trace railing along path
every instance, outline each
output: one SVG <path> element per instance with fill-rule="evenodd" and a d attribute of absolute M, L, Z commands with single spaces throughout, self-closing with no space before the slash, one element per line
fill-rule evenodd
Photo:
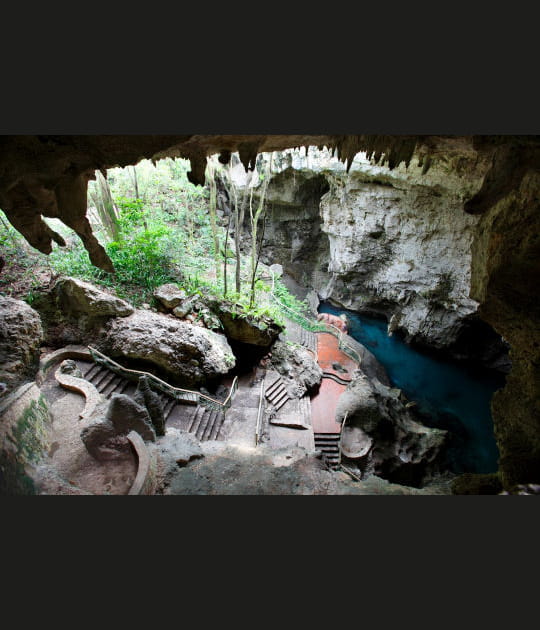
<path fill-rule="evenodd" d="M 316 322 L 291 309 L 285 305 L 272 293 L 270 295 L 282 310 L 283 308 L 291 319 L 307 330 L 316 333 L 325 332 L 334 335 L 338 340 L 338 348 L 342 351 L 350 358 L 359 364 L 361 363 L 361 358 L 355 350 L 349 346 L 344 338 L 344 334 L 340 329 L 333 325 L 320 322 Z"/>
<path fill-rule="evenodd" d="M 148 372 L 130 369 L 122 366 L 93 347 L 87 346 L 95 362 L 106 367 L 120 376 L 133 381 L 138 380 L 140 376 L 146 376 L 153 384 L 158 389 L 177 400 L 197 404 L 201 404 L 211 409 L 226 411 L 231 406 L 233 397 L 237 390 L 238 386 L 238 377 L 235 376 L 228 395 L 223 402 L 205 395 L 199 392 L 182 388 L 178 388 L 171 385 L 160 379 L 156 376 Z"/>

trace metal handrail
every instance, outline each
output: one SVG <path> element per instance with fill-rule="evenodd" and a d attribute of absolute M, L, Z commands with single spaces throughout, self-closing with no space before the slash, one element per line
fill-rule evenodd
<path fill-rule="evenodd" d="M 130 369 L 122 366 L 93 347 L 87 346 L 96 363 L 104 365 L 114 372 L 131 380 L 138 380 L 139 377 L 144 375 L 150 379 L 158 389 L 178 400 L 190 401 L 198 403 L 214 409 L 216 408 L 226 410 L 231 406 L 233 397 L 237 390 L 238 386 L 238 377 L 235 376 L 228 395 L 224 402 L 212 398 L 197 391 L 174 387 L 150 373 L 143 371 Z"/>
<path fill-rule="evenodd" d="M 348 411 L 346 411 L 341 426 L 340 434 L 339 439 L 339 464 L 341 467 L 342 463 L 342 447 L 343 429 L 344 429 L 348 414 Z"/>
<path fill-rule="evenodd" d="M 255 436 L 255 446 L 257 446 L 259 442 L 260 438 L 260 431 L 261 419 L 262 415 L 261 414 L 262 406 L 264 399 L 263 393 L 264 387 L 264 377 L 261 382 L 261 386 L 258 412 Z"/>
<path fill-rule="evenodd" d="M 280 308 L 284 309 L 292 315 L 291 319 L 310 332 L 326 332 L 331 334 L 338 338 L 338 347 L 350 358 L 359 364 L 361 363 L 361 357 L 357 354 L 355 350 L 350 347 L 343 338 L 343 331 L 331 324 L 311 321 L 303 315 L 291 309 L 285 305 L 271 291 L 270 296 L 279 304 Z"/>

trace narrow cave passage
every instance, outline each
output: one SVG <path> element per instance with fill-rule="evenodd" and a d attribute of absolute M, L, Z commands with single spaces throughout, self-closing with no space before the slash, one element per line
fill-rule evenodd
<path fill-rule="evenodd" d="M 318 311 L 338 315 L 345 313 L 349 320 L 349 334 L 366 347 L 383 364 L 394 387 L 400 388 L 409 399 L 417 403 L 415 411 L 423 425 L 449 430 L 450 434 L 446 456 L 448 469 L 455 473 L 492 473 L 497 471 L 499 454 L 494 435 L 490 405 L 493 394 L 504 386 L 506 378 L 502 373 L 482 368 L 465 361 L 455 362 L 439 358 L 406 344 L 397 334 L 387 336 L 387 321 L 365 316 L 355 312 L 336 308 L 328 302 L 323 302 Z"/>

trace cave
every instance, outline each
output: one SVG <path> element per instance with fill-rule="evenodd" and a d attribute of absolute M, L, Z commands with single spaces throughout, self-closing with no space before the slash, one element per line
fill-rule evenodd
<path fill-rule="evenodd" d="M 87 185 L 108 169 L 138 164 L 141 159 L 183 158 L 190 161 L 189 182 L 203 186 L 208 156 L 217 155 L 221 164 L 227 164 L 236 153 L 245 173 L 264 167 L 258 156 L 280 151 L 282 157 L 268 186 L 266 200 L 268 208 L 261 257 L 263 264 L 283 266 L 283 281 L 299 299 L 332 300 L 345 309 L 386 317 L 389 333 L 404 334 L 408 342 L 452 357 L 486 363 L 505 374 L 505 386 L 494 395 L 491 407 L 496 443 L 500 454 L 497 473 L 502 489 L 509 491 L 523 484 L 540 484 L 539 324 L 540 312 L 536 292 L 540 278 L 539 200 L 540 141 L 537 136 L 325 135 L 100 135 L 92 136 L 0 136 L 0 206 L 10 224 L 37 250 L 46 255 L 67 243 L 42 217 L 57 219 L 73 230 L 83 242 L 93 265 L 107 273 L 115 272 L 110 256 L 94 234 L 87 213 Z M 316 151 L 334 164 L 315 167 L 309 161 Z M 242 346 L 234 347 L 245 371 L 250 354 Z M 252 356 L 254 365 L 266 355 L 263 347 Z M 429 239 L 419 237 L 421 224 L 429 227 Z M 405 470 L 393 479 L 417 479 Z"/>

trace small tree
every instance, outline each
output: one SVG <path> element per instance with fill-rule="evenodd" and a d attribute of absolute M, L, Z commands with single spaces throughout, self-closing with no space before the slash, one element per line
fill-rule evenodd
<path fill-rule="evenodd" d="M 251 250 L 251 267 L 250 290 L 250 308 L 253 308 L 255 300 L 255 287 L 256 273 L 262 246 L 262 237 L 264 230 L 259 241 L 258 236 L 258 227 L 259 221 L 264 214 L 265 206 L 265 200 L 271 172 L 274 154 L 272 152 L 266 166 L 265 172 L 263 176 L 262 188 L 260 194 L 258 206 L 254 214 L 252 206 L 252 196 L 253 188 L 251 188 L 249 206 L 250 212 L 251 234 L 252 239 Z"/>
<path fill-rule="evenodd" d="M 89 193 L 93 203 L 96 208 L 98 215 L 107 236 L 112 241 L 116 241 L 119 237 L 119 228 L 117 208 L 114 203 L 109 185 L 107 180 L 99 169 L 96 173 L 96 185 L 89 189 Z"/>
<path fill-rule="evenodd" d="M 209 207 L 210 219 L 214 248 L 214 255 L 216 267 L 216 279 L 218 278 L 219 272 L 219 251 L 220 253 L 219 240 L 217 230 L 217 196 L 216 173 L 216 168 L 211 156 L 207 161 L 206 179 L 208 183 L 210 191 Z"/>

